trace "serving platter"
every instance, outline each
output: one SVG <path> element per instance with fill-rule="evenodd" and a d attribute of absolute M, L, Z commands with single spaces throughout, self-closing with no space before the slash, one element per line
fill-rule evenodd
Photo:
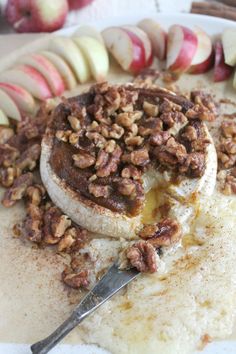
<path fill-rule="evenodd" d="M 236 27 L 236 23 L 221 19 L 205 16 L 182 14 L 160 14 L 155 16 L 151 16 L 159 22 L 166 29 L 171 25 L 175 23 L 180 24 L 184 24 L 191 28 L 195 25 L 202 27 L 209 35 L 216 35 L 222 32 L 226 27 Z M 95 346 L 63 344 L 52 350 L 52 353 L 67 353 L 96 354 L 109 353 Z M 200 353 L 209 354 L 223 354 L 225 353 L 232 354 L 236 352 L 236 340 L 232 340 L 218 341 L 210 344 Z M 95 27 L 100 30 L 108 26 L 116 25 L 133 24 L 137 23 L 142 18 L 138 17 L 128 17 L 126 18 L 121 18 L 107 19 L 106 21 L 91 23 Z M 0 353 L 9 353 L 13 354 L 24 353 L 30 353 L 29 344 L 0 343 Z M 78 26 L 64 29 L 57 32 L 56 34 L 68 36 L 72 34 L 76 30 Z M 21 330 L 24 331 L 24 323 L 20 323 Z M 150 13 L 145 15 L 150 17 Z M 144 18 L 145 14 L 141 17 Z M 38 318 L 39 322 L 40 318 Z M 1 318 L 0 323 L 1 325 Z"/>

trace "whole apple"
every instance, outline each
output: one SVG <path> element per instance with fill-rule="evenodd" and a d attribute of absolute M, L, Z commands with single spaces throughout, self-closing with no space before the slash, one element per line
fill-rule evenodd
<path fill-rule="evenodd" d="M 71 10 L 75 10 L 80 9 L 88 5 L 92 2 L 94 1 L 92 0 L 68 0 L 69 9 Z"/>
<path fill-rule="evenodd" d="M 51 32 L 61 28 L 65 21 L 68 11 L 68 5 L 67 0 L 52 0 L 54 1 L 46 0 L 8 0 L 5 12 L 6 19 L 13 27 L 17 32 Z"/>

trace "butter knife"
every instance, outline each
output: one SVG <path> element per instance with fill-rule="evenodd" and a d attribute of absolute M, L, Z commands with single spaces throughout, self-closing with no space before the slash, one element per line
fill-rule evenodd
<path fill-rule="evenodd" d="M 61 324 L 53 333 L 46 338 L 36 343 L 31 346 L 31 350 L 33 354 L 45 354 L 49 352 L 59 342 L 73 329 L 100 306 L 110 298 L 134 279 L 141 273 L 135 269 L 123 270 L 119 270 L 117 262 L 105 273 L 105 274 L 89 293 L 85 296 L 79 304 L 74 310 L 68 319 Z"/>

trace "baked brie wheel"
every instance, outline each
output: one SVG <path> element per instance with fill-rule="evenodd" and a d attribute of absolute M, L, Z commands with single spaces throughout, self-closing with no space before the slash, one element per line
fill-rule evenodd
<path fill-rule="evenodd" d="M 210 195 L 213 191 L 215 183 L 217 162 L 215 148 L 211 137 L 198 109 L 190 100 L 161 88 L 139 88 L 132 85 L 110 86 L 106 83 L 93 86 L 87 93 L 65 100 L 54 109 L 52 118 L 42 142 L 42 149 L 40 165 L 41 178 L 53 202 L 75 222 L 93 232 L 119 238 L 134 239 L 143 225 L 143 214 L 147 193 L 153 188 L 160 190 L 171 205 L 166 216 L 177 218 L 180 224 L 193 215 L 200 195 Z"/>

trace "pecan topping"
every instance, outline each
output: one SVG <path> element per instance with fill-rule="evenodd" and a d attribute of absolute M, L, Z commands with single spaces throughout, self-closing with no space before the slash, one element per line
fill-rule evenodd
<path fill-rule="evenodd" d="M 70 130 L 58 130 L 56 133 L 56 138 L 61 141 L 66 142 L 70 141 L 69 140 L 69 138 L 72 133 L 72 131 Z"/>
<path fill-rule="evenodd" d="M 218 159 L 221 165 L 225 168 L 230 168 L 235 166 L 236 162 L 236 122 L 228 121 L 223 121 L 221 125 L 221 130 L 220 143 L 217 148 L 217 151 Z"/>
<path fill-rule="evenodd" d="M 7 144 L 1 144 L 0 147 L 0 165 L 4 166 L 5 167 L 9 167 L 14 164 L 15 160 L 19 157 L 20 153 L 18 149 Z"/>
<path fill-rule="evenodd" d="M 228 171 L 222 170 L 218 173 L 217 178 L 219 182 L 221 192 L 226 195 L 229 195 L 236 194 L 236 168 L 234 168 Z"/>
<path fill-rule="evenodd" d="M 65 270 L 62 274 L 62 279 L 65 284 L 70 287 L 76 289 L 78 289 L 82 287 L 85 288 L 87 288 L 89 284 L 88 276 L 88 272 L 87 270 L 83 270 L 78 273 L 69 273 L 66 271 Z"/>
<path fill-rule="evenodd" d="M 136 186 L 134 182 L 130 179 L 126 178 L 122 178 L 118 183 L 118 189 L 119 193 L 126 196 L 131 196 L 131 194 L 134 198 L 136 190 Z"/>
<path fill-rule="evenodd" d="M 89 191 L 89 193 L 93 195 L 97 198 L 101 197 L 106 198 L 108 198 L 110 194 L 111 190 L 111 188 L 110 186 L 106 186 L 93 183 L 90 183 L 88 187 Z"/>
<path fill-rule="evenodd" d="M 135 180 L 139 180 L 141 177 L 141 171 L 136 168 L 135 166 L 131 165 L 130 165 L 126 167 L 122 170 L 121 175 L 124 178 L 133 178 Z"/>
<path fill-rule="evenodd" d="M 35 144 L 31 146 L 26 150 L 22 154 L 15 162 L 16 167 L 23 171 L 24 170 L 28 170 L 32 171 L 36 166 L 40 156 L 41 151 L 41 147 L 39 144 Z"/>
<path fill-rule="evenodd" d="M 13 137 L 14 133 L 13 129 L 6 127 L 0 126 L 0 144 L 3 144 L 7 143 L 8 140 L 12 137 Z"/>
<path fill-rule="evenodd" d="M 146 240 L 147 242 L 152 244 L 152 246 L 156 248 L 162 246 L 169 246 L 179 241 L 181 237 L 181 228 L 178 222 L 174 220 L 167 218 L 156 224 L 145 225 L 139 234 L 141 238 Z"/>
<path fill-rule="evenodd" d="M 143 272 L 153 273 L 157 271 L 157 256 L 155 248 L 149 243 L 144 241 L 140 241 L 135 243 L 126 250 L 126 255 L 132 267 L 136 268 L 138 271 Z"/>
<path fill-rule="evenodd" d="M 149 154 L 147 149 L 146 148 L 142 148 L 142 149 L 135 150 L 128 154 L 124 154 L 122 157 L 122 161 L 124 162 L 131 163 L 134 165 L 139 166 L 144 166 L 149 163 Z"/>
<path fill-rule="evenodd" d="M 144 101 L 143 105 L 143 109 L 146 114 L 150 117 L 156 117 L 158 115 L 159 111 L 159 106 L 157 105 L 152 104 L 146 101 Z"/>
<path fill-rule="evenodd" d="M 176 141 L 174 137 L 171 137 L 167 140 L 165 145 L 157 146 L 154 150 L 154 154 L 159 162 L 163 164 L 164 165 L 175 165 L 179 163 L 181 164 L 186 160 L 187 156 L 187 152 L 185 147 L 181 144 Z"/>
<path fill-rule="evenodd" d="M 112 173 L 116 172 L 120 159 L 122 152 L 121 148 L 117 145 L 113 152 L 110 154 L 106 153 L 105 151 L 101 150 L 98 155 L 95 167 L 98 171 L 96 173 L 98 177 L 106 177 L 110 175 Z"/>
<path fill-rule="evenodd" d="M 82 169 L 84 169 L 88 167 L 93 166 L 95 163 L 95 157 L 84 151 L 77 154 L 72 155 L 72 157 L 74 161 L 74 165 Z"/>
<path fill-rule="evenodd" d="M 26 192 L 27 188 L 31 185 L 33 181 L 33 177 L 32 173 L 25 173 L 17 178 L 14 182 L 12 186 L 5 193 L 3 198 L 2 203 L 5 207 L 10 207 L 14 205 L 17 201 L 22 199 Z"/>

